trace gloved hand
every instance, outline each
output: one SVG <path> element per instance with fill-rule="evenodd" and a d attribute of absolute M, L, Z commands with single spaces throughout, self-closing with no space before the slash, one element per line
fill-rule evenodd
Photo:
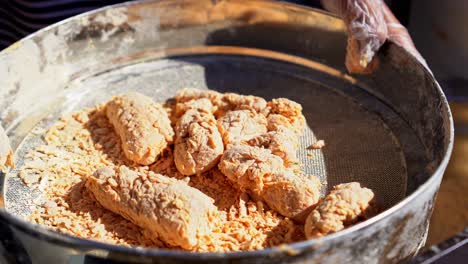
<path fill-rule="evenodd" d="M 347 68 L 350 73 L 370 73 L 376 68 L 378 63 L 376 59 L 373 59 L 375 54 L 387 39 L 388 40 L 404 48 L 421 62 L 427 69 L 427 64 L 415 47 L 407 30 L 400 23 L 387 6 L 383 0 L 322 0 L 323 6 L 328 10 L 342 17 L 346 24 L 348 32 L 347 54 L 345 63 Z"/>

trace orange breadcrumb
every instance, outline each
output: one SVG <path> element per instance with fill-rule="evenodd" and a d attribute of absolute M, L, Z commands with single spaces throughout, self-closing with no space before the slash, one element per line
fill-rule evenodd
<path fill-rule="evenodd" d="M 45 184 L 43 201 L 38 201 L 37 209 L 29 216 L 29 220 L 57 231 L 79 237 L 118 245 L 181 249 L 177 247 L 172 247 L 152 237 L 150 233 L 120 216 L 107 210 L 98 203 L 88 189 L 84 187 L 84 180 L 96 170 L 104 166 L 118 166 L 123 165 L 143 173 L 151 171 L 180 179 L 184 178 L 175 167 L 170 149 L 163 153 L 158 161 L 149 167 L 139 165 L 127 159 L 121 148 L 120 139 L 107 119 L 103 105 L 95 108 L 81 111 L 62 118 L 49 129 L 45 136 L 45 144 L 36 148 L 26 155 L 26 164 L 22 169 L 22 176 L 38 175 L 34 181 L 41 181 Z M 210 236 L 201 238 L 198 246 L 190 250 L 200 252 L 219 252 L 262 249 L 268 247 L 304 240 L 303 226 L 299 225 L 275 212 L 262 203 L 251 200 L 248 195 L 235 189 L 223 174 L 215 168 L 208 172 L 190 177 L 189 185 L 212 197 L 220 212 L 217 223 Z"/>

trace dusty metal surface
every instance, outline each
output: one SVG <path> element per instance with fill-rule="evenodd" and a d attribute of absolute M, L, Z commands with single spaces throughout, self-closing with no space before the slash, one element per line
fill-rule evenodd
<path fill-rule="evenodd" d="M 332 91 L 340 98 L 349 98 L 355 105 L 353 109 L 363 109 L 386 127 L 388 138 L 384 139 L 401 149 L 393 152 L 403 154 L 406 174 L 404 186 L 395 188 L 396 192 L 402 192 L 389 204 L 390 208 L 374 218 L 328 237 L 260 251 L 223 254 L 198 254 L 161 250 L 118 247 L 66 236 L 29 224 L 0 207 L 0 217 L 8 222 L 32 259 L 43 261 L 66 262 L 82 254 L 129 261 L 176 263 L 222 262 L 239 263 L 265 261 L 300 263 L 321 262 L 388 263 L 411 257 L 424 243 L 434 199 L 451 150 L 453 135 L 452 121 L 446 101 L 433 77 L 417 62 L 400 48 L 393 45 L 386 45 L 380 55 L 380 68 L 374 75 L 353 77 L 345 75 L 343 66 L 346 38 L 342 22 L 332 16 L 290 5 L 263 1 L 193 1 L 144 1 L 101 10 L 76 17 L 51 27 L 15 44 L 0 54 L 0 117 L 15 150 L 30 131 L 39 121 L 49 118 L 50 113 L 71 111 L 82 105 L 82 98 L 88 97 L 98 101 L 106 98 L 104 81 L 100 77 L 149 63 L 170 54 L 173 59 L 204 68 L 204 84 L 216 84 L 216 89 L 240 89 L 229 86 L 237 83 L 226 74 L 223 78 L 209 78 L 218 75 L 205 64 L 186 59 L 195 54 L 223 54 L 226 45 L 274 51 L 276 61 L 287 61 L 296 68 L 294 72 L 311 83 L 307 93 L 313 96 L 315 90 Z M 252 77 L 250 89 L 260 94 L 269 92 L 263 83 Z M 132 74 L 121 74 L 127 78 L 107 82 L 114 92 L 118 92 L 117 84 L 132 80 Z M 230 61 L 238 77 L 249 62 L 234 62 Z M 233 55 L 258 58 L 256 54 L 245 54 L 245 49 L 236 49 Z M 182 73 L 188 68 L 180 67 L 176 72 L 179 80 L 187 80 Z M 313 113 L 314 102 L 302 102 Z M 100 84 L 95 87 L 86 81 L 100 79 Z M 101 91 L 101 97 L 93 95 L 93 89 Z M 215 61 L 225 66 L 230 64 L 220 59 Z M 86 90 L 76 88 L 85 85 L 92 88 Z M 289 90 L 284 89 L 276 93 L 287 94 Z M 147 74 L 155 73 L 150 66 Z M 389 178 L 392 183 L 403 182 Z M 368 174 L 375 167 L 370 164 Z M 332 132 L 338 128 L 330 126 Z M 4 181 L 0 175 L 0 186 Z"/>

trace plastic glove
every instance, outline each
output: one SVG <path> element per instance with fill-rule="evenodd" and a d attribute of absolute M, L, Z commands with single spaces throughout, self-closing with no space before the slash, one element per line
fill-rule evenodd
<path fill-rule="evenodd" d="M 427 67 L 426 63 L 419 53 L 416 49 L 406 28 L 400 24 L 400 23 L 382 0 L 322 0 L 323 6 L 328 10 L 342 17 L 347 27 L 348 33 L 348 37 L 347 52 L 345 64 L 349 72 L 354 73 L 370 73 L 377 67 L 378 61 L 373 57 L 386 40 L 388 40 L 404 48 L 419 60 L 423 65 Z"/>

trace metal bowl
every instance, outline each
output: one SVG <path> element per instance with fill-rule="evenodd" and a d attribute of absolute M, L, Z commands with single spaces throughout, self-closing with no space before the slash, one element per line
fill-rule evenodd
<path fill-rule="evenodd" d="M 187 86 L 260 95 L 266 97 L 287 97 L 302 103 L 310 131 L 303 144 L 317 138 L 325 138 L 327 145 L 316 161 L 306 161 L 306 170 L 317 175 L 330 186 L 345 181 L 361 181 L 375 190 L 383 210 L 379 215 L 337 233 L 321 238 L 262 250 L 225 253 L 191 253 L 173 250 L 123 247 L 64 235 L 25 221 L 29 206 L 39 193 L 25 186 L 16 176 L 17 170 L 0 174 L 0 220 L 7 223 L 15 242 L 16 258 L 22 260 L 32 259 L 37 262 L 63 262 L 96 258 L 119 261 L 179 263 L 222 262 L 245 263 L 260 262 L 381 263 L 401 261 L 414 255 L 424 244 L 435 197 L 452 149 L 453 139 L 453 124 L 447 101 L 433 76 L 414 58 L 401 48 L 388 42 L 378 54 L 379 66 L 374 74 L 359 76 L 347 75 L 344 66 L 346 35 L 342 21 L 327 13 L 294 5 L 260 0 L 243 1 L 180 0 L 176 1 L 139 1 L 105 8 L 78 16 L 46 28 L 16 43 L 0 53 L 0 117 L 21 168 L 23 154 L 41 139 L 29 133 L 36 125 L 48 125 L 61 115 L 105 100 L 114 94 L 131 89 L 140 90 L 160 101 L 173 96 L 176 90 Z"/>

